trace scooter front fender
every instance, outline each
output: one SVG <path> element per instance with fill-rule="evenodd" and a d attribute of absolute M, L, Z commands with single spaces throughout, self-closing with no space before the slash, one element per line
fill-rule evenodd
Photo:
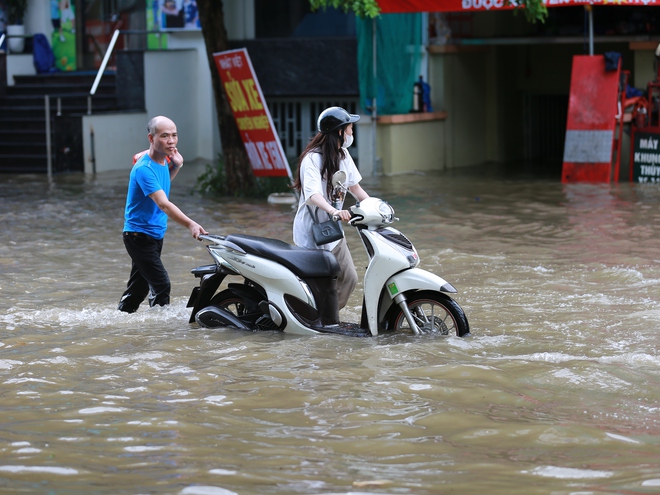
<path fill-rule="evenodd" d="M 370 331 L 374 336 L 378 334 L 378 322 L 382 320 L 387 311 L 393 303 L 392 301 L 396 296 L 412 290 L 431 290 L 452 293 L 458 292 L 452 285 L 442 278 L 430 272 L 417 268 L 411 268 L 397 273 L 388 278 L 382 287 L 382 295 L 378 312 L 372 312 L 368 313 L 368 322 Z M 385 295 L 389 296 L 389 300 Z"/>
<path fill-rule="evenodd" d="M 431 290 L 452 293 L 458 292 L 452 285 L 442 278 L 428 271 L 417 268 L 411 268 L 411 269 L 400 272 L 389 278 L 385 284 L 389 296 L 393 299 L 399 294 L 404 293 L 410 290 Z"/>

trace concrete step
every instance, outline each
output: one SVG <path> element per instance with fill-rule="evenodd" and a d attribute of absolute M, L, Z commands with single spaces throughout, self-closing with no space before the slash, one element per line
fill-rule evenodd
<path fill-rule="evenodd" d="M 14 85 L 6 88 L 6 94 L 0 97 L 0 173 L 45 173 L 47 169 L 46 121 L 45 94 L 50 95 L 51 141 L 53 170 L 77 170 L 82 160 L 79 124 L 75 124 L 76 116 L 88 114 L 88 96 L 96 77 L 96 72 L 64 72 L 59 73 L 14 76 Z M 118 111 L 114 73 L 105 72 L 92 101 L 92 110 L 94 114 Z M 57 116 L 61 112 L 62 118 Z"/>

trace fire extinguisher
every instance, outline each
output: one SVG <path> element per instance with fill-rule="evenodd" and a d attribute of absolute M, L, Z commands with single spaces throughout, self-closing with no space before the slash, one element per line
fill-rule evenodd
<path fill-rule="evenodd" d="M 413 86 L 413 107 L 412 112 L 424 112 L 423 89 L 423 77 L 424 76 L 420 75 L 418 81 L 415 82 Z"/>
<path fill-rule="evenodd" d="M 647 112 L 646 107 L 642 106 L 638 109 L 638 111 L 636 117 L 636 126 L 641 129 L 642 128 L 646 127 L 647 121 Z"/>

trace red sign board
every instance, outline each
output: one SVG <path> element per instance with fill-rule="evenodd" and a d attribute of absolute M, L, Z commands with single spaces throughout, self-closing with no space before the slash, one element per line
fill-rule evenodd
<path fill-rule="evenodd" d="M 255 176 L 292 176 L 285 154 L 282 147 L 246 49 L 242 48 L 213 54 L 214 60 L 246 150 Z"/>
<path fill-rule="evenodd" d="M 504 0 L 377 0 L 382 13 L 442 12 L 481 11 L 489 11 L 513 9 L 518 3 L 514 0 L 508 2 Z M 660 5 L 660 0 L 544 0 L 545 7 L 555 7 L 589 5 L 647 6 Z"/>

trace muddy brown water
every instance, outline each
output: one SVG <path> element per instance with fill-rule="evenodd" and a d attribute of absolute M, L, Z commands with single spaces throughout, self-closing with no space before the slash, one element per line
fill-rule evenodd
<path fill-rule="evenodd" d="M 0 175 L 0 493 L 249 495 L 274 494 L 430 494 L 447 493 L 549 494 L 660 493 L 660 308 L 660 186 L 651 184 L 564 185 L 553 179 L 515 178 L 486 173 L 434 174 L 364 179 L 365 190 L 392 203 L 400 220 L 396 225 L 416 244 L 424 268 L 444 277 L 460 291 L 455 297 L 471 321 L 472 338 L 391 336 L 362 339 L 328 335 L 307 337 L 201 328 L 188 324 L 187 298 L 196 282 L 189 269 L 212 261 L 204 247 L 176 223 L 169 226 L 163 257 L 173 282 L 172 306 L 125 315 L 114 309 L 128 277 L 129 259 L 120 240 L 127 172 L 56 177 L 52 183 L 39 176 Z M 190 193 L 200 168 L 186 167 L 172 187 L 172 200 L 212 233 L 243 232 L 291 241 L 292 208 L 263 201 L 203 197 Z M 347 231 L 360 276 L 367 261 L 354 231 Z M 360 316 L 360 284 L 342 317 L 356 322 Z"/>

